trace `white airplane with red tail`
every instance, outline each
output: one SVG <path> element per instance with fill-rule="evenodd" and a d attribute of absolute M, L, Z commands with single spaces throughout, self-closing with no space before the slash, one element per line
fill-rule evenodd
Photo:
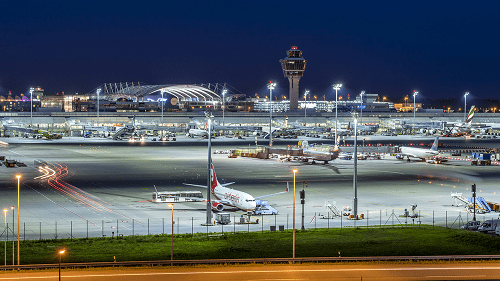
<path fill-rule="evenodd" d="M 259 199 L 288 192 L 288 184 L 286 191 L 281 192 L 257 197 L 254 198 L 253 196 L 245 192 L 225 187 L 232 184 L 235 182 L 220 184 L 217 179 L 213 164 L 211 164 L 211 195 L 214 197 L 211 201 L 212 209 L 215 211 L 220 211 L 224 210 L 224 206 L 228 206 L 232 207 L 237 208 L 244 211 L 251 212 L 255 210 L 256 206 L 256 199 Z M 186 185 L 206 188 L 206 186 L 191 184 L 183 183 Z"/>

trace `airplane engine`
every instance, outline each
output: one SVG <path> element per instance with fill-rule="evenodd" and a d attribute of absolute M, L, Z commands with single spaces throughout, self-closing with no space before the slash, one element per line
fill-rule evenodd
<path fill-rule="evenodd" d="M 224 209 L 224 205 L 221 203 L 217 202 L 213 202 L 212 205 L 212 209 L 215 211 L 222 211 Z"/>

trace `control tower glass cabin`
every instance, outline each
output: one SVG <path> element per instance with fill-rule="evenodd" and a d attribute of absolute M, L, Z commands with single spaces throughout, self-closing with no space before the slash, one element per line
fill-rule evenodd
<path fill-rule="evenodd" d="M 307 61 L 302 57 L 302 51 L 298 50 L 296 46 L 294 46 L 286 52 L 288 57 L 280 60 L 282 66 L 283 72 L 285 77 L 288 77 L 289 81 L 289 93 L 290 107 L 290 111 L 295 111 L 298 107 L 299 81 L 303 74 L 304 73 Z"/>

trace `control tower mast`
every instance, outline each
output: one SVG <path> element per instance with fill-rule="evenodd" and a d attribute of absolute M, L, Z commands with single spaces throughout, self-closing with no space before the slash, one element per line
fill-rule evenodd
<path fill-rule="evenodd" d="M 288 57 L 280 60 L 282 66 L 283 72 L 285 77 L 288 77 L 289 81 L 289 93 L 290 107 L 290 111 L 295 111 L 298 107 L 299 81 L 303 74 L 304 73 L 307 61 L 302 57 L 302 51 L 298 50 L 296 46 L 294 46 L 286 52 Z"/>

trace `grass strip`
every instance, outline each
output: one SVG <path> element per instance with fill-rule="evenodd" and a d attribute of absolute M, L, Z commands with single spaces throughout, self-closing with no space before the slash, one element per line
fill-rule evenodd
<path fill-rule="evenodd" d="M 467 255 L 491 255 L 500 254 L 500 238 L 479 233 L 436 227 L 423 226 L 418 228 L 397 227 L 393 228 L 363 228 L 321 229 L 301 231 L 296 231 L 296 257 L 333 257 L 378 256 L 398 256 Z M 171 249 L 171 235 L 153 235 L 149 236 L 132 236 L 109 238 L 70 239 L 21 241 L 21 264 L 58 263 L 57 250 L 64 247 L 67 251 L 62 258 L 62 262 L 92 262 L 115 261 L 134 261 L 169 260 Z M 181 260 L 236 258 L 276 258 L 292 256 L 292 231 L 266 232 L 212 234 L 174 235 L 174 259 Z M 7 264 L 12 264 L 11 256 L 12 242 L 7 244 Z M 4 250 L 2 242 L 0 252 Z"/>

